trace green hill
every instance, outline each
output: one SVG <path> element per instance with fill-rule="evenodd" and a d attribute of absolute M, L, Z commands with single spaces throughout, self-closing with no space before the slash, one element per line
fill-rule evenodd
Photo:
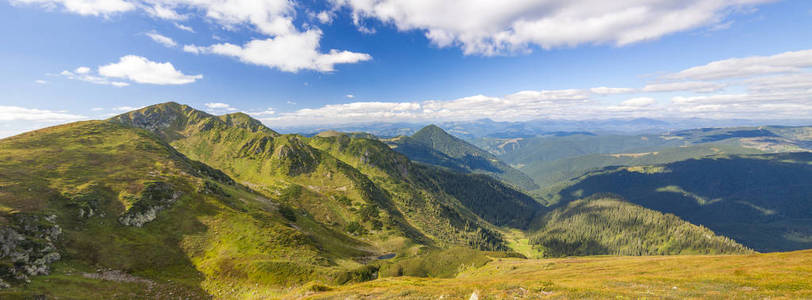
<path fill-rule="evenodd" d="M 311 138 L 294 135 L 280 135 L 263 127 L 230 126 L 225 120 L 231 115 L 215 117 L 175 103 L 165 103 L 114 117 L 114 121 L 137 126 L 154 131 L 161 136 L 172 137 L 171 145 L 186 155 L 222 170 L 244 184 L 270 197 L 293 194 L 289 197 L 281 197 L 288 205 L 305 210 L 317 220 L 335 230 L 342 230 L 365 239 L 376 246 L 380 252 L 397 252 L 414 245 L 461 245 L 488 250 L 506 250 L 504 242 L 489 220 L 499 225 L 525 226 L 540 207 L 529 197 L 497 183 L 480 184 L 483 179 L 476 177 L 441 176 L 432 168 L 414 166 L 406 157 L 398 154 L 382 143 L 364 138 L 354 138 L 335 132 Z M 475 199 L 455 197 L 456 185 L 478 185 L 484 196 L 493 191 L 501 196 L 488 198 L 489 203 L 475 203 Z M 165 125 L 164 120 L 171 120 L 184 126 Z M 331 146 L 330 141 L 338 142 Z"/>
<path fill-rule="evenodd" d="M 350 267 L 342 259 L 368 256 L 372 247 L 366 243 L 319 225 L 305 213 L 293 212 L 295 221 L 284 213 L 286 207 L 234 182 L 229 176 L 184 156 L 150 132 L 107 121 L 88 121 L 48 128 L 0 140 L 0 233 L 5 251 L 0 258 L 0 280 L 15 285 L 55 268 L 58 278 L 32 287 L 34 292 L 83 298 L 95 297 L 110 298 L 136 291 L 148 298 L 170 295 L 197 298 L 207 295 L 239 295 L 250 291 L 262 294 L 281 286 L 316 280 L 334 282 L 344 277 Z M 325 249 L 326 240 L 340 246 Z"/>
<path fill-rule="evenodd" d="M 428 125 L 409 137 L 403 136 L 385 140 L 394 150 L 407 156 L 412 160 L 419 162 L 443 167 L 460 172 L 484 174 L 492 176 L 526 190 L 533 190 L 538 188 L 531 178 L 503 162 L 492 154 L 449 134 L 442 129 L 434 125 Z"/>
<path fill-rule="evenodd" d="M 676 215 L 695 224 L 700 224 L 758 251 L 781 251 L 812 248 L 812 204 L 809 200 L 812 193 L 812 152 L 771 154 L 734 156 L 717 156 L 699 159 L 692 159 L 661 165 L 626 167 L 612 167 L 590 173 L 576 180 L 571 186 L 561 189 L 558 195 L 563 203 L 598 193 L 614 193 L 632 202 L 647 208 Z"/>
<path fill-rule="evenodd" d="M 671 214 L 665 214 L 636 205 L 608 195 L 595 195 L 589 198 L 573 201 L 547 214 L 536 222 L 540 228 L 530 237 L 530 243 L 541 249 L 544 255 L 550 257 L 581 255 L 654 255 L 751 253 L 752 251 L 730 239 L 716 235 L 706 228 L 689 223 Z"/>

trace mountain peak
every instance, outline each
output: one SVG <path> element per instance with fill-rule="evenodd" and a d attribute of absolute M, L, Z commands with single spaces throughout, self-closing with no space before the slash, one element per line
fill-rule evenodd
<path fill-rule="evenodd" d="M 413 139 L 414 138 L 420 139 L 424 137 L 441 137 L 445 136 L 454 137 L 438 126 L 433 124 L 431 124 L 424 127 L 412 135 Z"/>
<path fill-rule="evenodd" d="M 219 116 L 215 116 L 183 104 L 172 102 L 167 102 L 149 106 L 110 118 L 111 121 L 149 130 L 171 141 L 181 137 L 184 131 L 193 128 L 197 130 L 206 130 L 212 126 L 235 127 L 247 129 L 253 132 L 264 131 L 275 136 L 279 134 L 266 127 L 259 121 L 244 113 L 235 113 Z"/>

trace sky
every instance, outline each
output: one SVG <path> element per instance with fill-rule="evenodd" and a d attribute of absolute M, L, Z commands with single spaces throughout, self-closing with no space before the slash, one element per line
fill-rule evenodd
<path fill-rule="evenodd" d="M 489 118 L 500 122 L 540 119 L 678 118 L 809 119 L 812 114 L 812 1 L 800 0 L 502 0 L 324 0 L 302 1 L 272 0 L 11 0 L 0 5 L 0 137 L 56 124 L 89 119 L 101 119 L 152 104 L 174 101 L 216 114 L 244 111 L 273 128 L 365 122 L 435 122 Z"/>

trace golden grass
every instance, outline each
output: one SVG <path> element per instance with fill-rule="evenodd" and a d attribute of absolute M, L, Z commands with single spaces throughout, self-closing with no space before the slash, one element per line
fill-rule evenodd
<path fill-rule="evenodd" d="M 480 299 L 545 298 L 561 299 L 580 298 L 672 298 L 679 299 L 702 298 L 747 299 L 759 298 L 782 299 L 797 299 L 812 298 L 812 250 L 792 252 L 746 255 L 617 257 L 607 256 L 533 260 L 513 259 L 496 259 L 482 268 L 467 271 L 452 279 L 402 277 L 398 278 L 386 278 L 358 284 L 337 287 L 329 291 L 289 296 L 319 299 L 439 299 L 467 299 L 476 291 Z"/>

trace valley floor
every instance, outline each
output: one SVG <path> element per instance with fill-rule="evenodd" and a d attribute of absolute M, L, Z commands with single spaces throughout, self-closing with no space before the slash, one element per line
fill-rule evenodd
<path fill-rule="evenodd" d="M 447 279 L 415 278 L 411 277 L 385 278 L 363 283 L 338 287 L 333 290 L 316 293 L 292 295 L 291 298 L 306 297 L 316 299 L 468 299 L 476 292 L 478 299 L 551 298 L 686 298 L 807 299 L 812 298 L 812 250 L 790 252 L 746 255 L 616 257 L 612 256 L 578 257 L 555 259 L 497 259 L 480 268 L 463 272 L 457 278 Z"/>

